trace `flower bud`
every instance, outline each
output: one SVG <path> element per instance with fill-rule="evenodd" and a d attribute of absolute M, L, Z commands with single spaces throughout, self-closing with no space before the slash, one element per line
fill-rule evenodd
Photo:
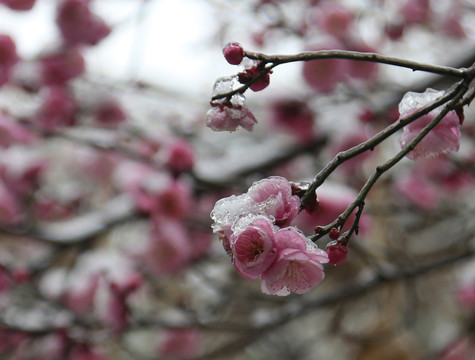
<path fill-rule="evenodd" d="M 244 57 L 244 51 L 242 47 L 237 43 L 228 43 L 223 50 L 223 53 L 225 58 L 229 64 L 234 65 L 239 65 L 242 61 Z"/>
<path fill-rule="evenodd" d="M 348 252 L 348 247 L 336 241 L 332 241 L 327 245 L 326 250 L 329 260 L 329 264 L 333 265 L 337 265 L 342 263 L 347 260 Z"/>

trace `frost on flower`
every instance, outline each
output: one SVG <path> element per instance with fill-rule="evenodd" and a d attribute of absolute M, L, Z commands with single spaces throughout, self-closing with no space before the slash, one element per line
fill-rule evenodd
<path fill-rule="evenodd" d="M 413 150 L 407 154 L 408 158 L 412 159 L 436 157 L 454 151 L 458 151 L 460 146 L 460 121 L 455 111 L 450 111 L 420 142 Z M 419 109 L 435 101 L 439 98 L 444 95 L 444 91 L 437 91 L 432 89 L 428 89 L 423 93 L 409 92 L 405 94 L 399 105 L 399 111 L 402 118 L 410 115 Z M 440 107 L 435 109 L 406 126 L 400 139 L 400 143 L 402 148 L 406 147 L 421 131 L 427 125 L 439 114 L 442 109 Z"/>
<path fill-rule="evenodd" d="M 206 125 L 214 131 L 234 131 L 240 126 L 249 131 L 252 131 L 253 127 L 257 122 L 254 116 L 248 107 L 244 105 L 245 96 L 239 93 L 233 95 L 230 99 L 226 98 L 212 102 L 212 108 L 206 113 Z M 216 80 L 212 93 L 213 97 L 233 91 L 234 87 L 237 83 L 235 77 L 226 77 Z"/>
<path fill-rule="evenodd" d="M 235 195 L 219 200 L 210 215 L 214 221 L 212 227 L 214 232 L 219 236 L 225 250 L 232 259 L 234 266 L 240 275 L 249 280 L 255 280 L 261 277 L 262 282 L 261 287 L 262 291 L 267 294 L 285 296 L 292 292 L 302 294 L 308 292 L 324 279 L 323 264 L 328 262 L 327 254 L 304 236 L 302 232 L 295 227 L 288 226 L 298 213 L 300 199 L 292 193 L 290 184 L 284 177 L 269 177 L 253 184 L 247 192 L 238 196 Z"/>

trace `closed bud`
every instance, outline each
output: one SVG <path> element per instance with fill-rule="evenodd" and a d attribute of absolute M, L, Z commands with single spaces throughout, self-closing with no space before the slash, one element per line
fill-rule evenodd
<path fill-rule="evenodd" d="M 326 250 L 329 260 L 329 264 L 333 265 L 337 265 L 342 263 L 347 260 L 348 254 L 348 247 L 336 241 L 332 241 L 327 245 Z"/>
<path fill-rule="evenodd" d="M 229 64 L 234 65 L 239 65 L 242 61 L 244 57 L 244 51 L 242 47 L 237 43 L 228 43 L 223 50 L 223 53 L 225 58 Z"/>

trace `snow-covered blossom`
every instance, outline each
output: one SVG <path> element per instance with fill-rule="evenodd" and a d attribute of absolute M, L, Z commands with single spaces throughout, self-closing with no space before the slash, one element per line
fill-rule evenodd
<path fill-rule="evenodd" d="M 296 217 L 299 211 L 300 201 L 297 195 L 292 195 L 292 190 L 289 182 L 282 177 L 273 176 L 254 183 L 249 189 L 248 192 L 254 202 L 262 205 L 262 211 L 273 218 L 276 225 L 283 226 L 289 225 L 292 220 Z"/>
<path fill-rule="evenodd" d="M 461 133 L 460 130 L 460 121 L 455 111 L 450 111 L 420 142 L 412 151 L 407 154 L 407 158 L 414 159 L 428 157 L 437 157 L 443 154 L 459 150 Z M 408 92 L 404 96 L 399 105 L 399 111 L 402 117 L 406 117 L 439 98 L 444 95 L 444 91 L 437 91 L 432 89 L 428 89 L 423 93 Z M 403 133 L 400 139 L 400 143 L 402 148 L 406 147 L 422 130 L 426 126 L 437 117 L 441 110 L 441 107 L 435 109 L 404 127 Z"/>
<path fill-rule="evenodd" d="M 212 108 L 206 113 L 206 125 L 214 131 L 234 131 L 240 126 L 249 131 L 252 131 L 253 127 L 257 122 L 254 116 L 248 107 L 244 105 L 245 96 L 241 94 L 235 94 L 229 99 L 223 99 L 212 102 Z M 218 79 L 215 83 L 213 90 L 213 96 L 225 94 L 233 90 L 237 82 L 235 77 L 224 77 Z"/>
<path fill-rule="evenodd" d="M 255 280 L 261 277 L 261 288 L 264 293 L 283 296 L 292 292 L 301 294 L 307 292 L 322 281 L 324 277 L 322 264 L 328 262 L 328 255 L 304 236 L 297 228 L 288 226 L 298 213 L 300 200 L 296 195 L 292 195 L 292 190 L 290 184 L 284 177 L 270 177 L 254 183 L 247 192 L 238 196 L 234 195 L 220 200 L 216 204 L 211 214 L 214 223 L 211 228 L 218 234 L 225 250 L 232 258 L 233 263 L 239 274 L 250 280 Z"/>
<path fill-rule="evenodd" d="M 257 121 L 251 111 L 245 105 L 238 107 L 218 106 L 214 107 L 208 111 L 206 125 L 214 131 L 235 131 L 240 126 L 249 131 L 252 131 L 253 127 L 257 122 Z"/>

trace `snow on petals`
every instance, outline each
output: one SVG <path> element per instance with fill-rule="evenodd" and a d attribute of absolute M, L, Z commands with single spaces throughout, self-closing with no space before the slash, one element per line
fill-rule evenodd
<path fill-rule="evenodd" d="M 216 100 L 211 103 L 212 107 L 206 114 L 206 125 L 214 131 L 234 131 L 240 126 L 251 132 L 257 121 L 250 109 L 244 104 L 245 98 L 243 94 L 237 93 L 230 97 L 230 99 L 227 98 Z M 217 80 L 214 85 L 212 95 L 217 96 L 231 92 L 237 84 L 237 80 L 236 77 L 222 77 Z"/>
<path fill-rule="evenodd" d="M 210 215 L 214 221 L 212 226 L 213 230 L 219 237 L 225 250 L 232 259 L 234 266 L 239 274 L 249 280 L 255 280 L 261 277 L 261 290 L 266 294 L 284 296 L 292 292 L 300 294 L 306 293 L 323 280 L 324 276 L 323 264 L 328 262 L 328 255 L 313 243 L 297 228 L 289 225 L 298 213 L 300 202 L 298 196 L 292 194 L 290 183 L 284 177 L 269 177 L 253 184 L 245 194 L 235 195 L 219 200 Z"/>
<path fill-rule="evenodd" d="M 420 142 L 412 151 L 407 154 L 407 157 L 411 159 L 438 157 L 447 153 L 459 150 L 461 133 L 460 128 L 460 121 L 455 111 L 450 111 Z M 399 105 L 399 111 L 402 117 L 408 116 L 426 105 L 436 100 L 442 96 L 445 92 L 428 89 L 423 93 L 419 93 L 409 92 L 405 94 Z M 400 139 L 400 144 L 402 148 L 406 147 L 422 130 L 426 126 L 437 117 L 441 110 L 440 107 L 410 123 L 406 126 Z"/>

